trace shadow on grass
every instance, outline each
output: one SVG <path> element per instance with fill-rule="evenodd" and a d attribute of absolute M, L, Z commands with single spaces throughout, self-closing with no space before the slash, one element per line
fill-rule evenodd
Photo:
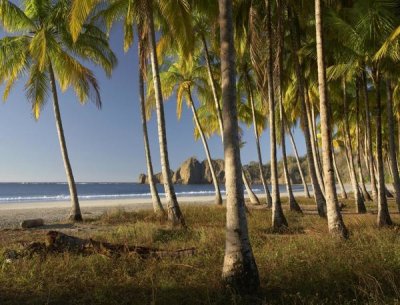
<path fill-rule="evenodd" d="M 262 232 L 267 234 L 282 235 L 293 235 L 306 234 L 304 227 L 298 226 L 293 226 L 295 227 L 288 226 L 290 227 L 273 228 L 273 227 L 262 230 Z"/>

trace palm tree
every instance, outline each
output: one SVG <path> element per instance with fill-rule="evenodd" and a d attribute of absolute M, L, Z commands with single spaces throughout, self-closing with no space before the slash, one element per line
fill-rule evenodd
<path fill-rule="evenodd" d="M 306 95 L 308 96 L 305 89 L 305 82 L 298 54 L 300 47 L 300 33 L 298 23 L 298 19 L 292 9 L 289 9 L 290 24 L 291 44 L 296 78 L 300 101 L 300 115 L 307 152 L 306 154 L 313 191 L 318 213 L 320 217 L 326 217 L 326 203 L 317 175 L 317 169 L 315 165 L 313 153 L 313 147 L 310 129 L 311 129 L 307 114 L 307 100 Z"/>
<path fill-rule="evenodd" d="M 143 135 L 146 161 L 148 172 L 148 177 L 154 212 L 159 213 L 164 215 L 166 214 L 163 207 L 156 187 L 152 162 L 150 150 L 150 147 L 147 129 L 147 124 L 146 111 L 145 98 L 144 79 L 146 63 L 146 52 L 143 47 L 143 43 L 145 39 L 142 35 L 144 34 L 139 23 L 138 28 L 138 36 L 140 37 L 138 41 L 139 67 L 138 72 L 140 105 L 142 124 Z M 127 37 L 127 35 L 124 36 Z"/>
<path fill-rule="evenodd" d="M 277 30 L 277 41 L 278 39 L 277 48 L 278 76 L 277 78 L 278 80 L 277 91 L 280 119 L 280 133 L 282 153 L 283 168 L 285 177 L 286 186 L 288 194 L 289 200 L 289 206 L 291 211 L 302 212 L 302 211 L 294 196 L 292 188 L 292 184 L 289 175 L 287 160 L 286 150 L 285 133 L 285 112 L 283 102 L 283 67 L 284 35 L 284 17 L 283 2 L 282 0 L 278 0 L 277 5 L 277 10 L 278 12 L 277 17 L 278 21 Z"/>
<path fill-rule="evenodd" d="M 15 5 L 10 1 L 0 1 L 0 21 L 4 30 L 15 35 L 5 37 L 0 40 L 0 58 L 2 63 L 0 68 L 1 82 L 6 84 L 5 95 L 6 99 L 15 82 L 27 74 L 28 79 L 25 85 L 27 97 L 32 106 L 34 118 L 38 119 L 50 93 L 53 98 L 53 107 L 59 141 L 68 183 L 72 206 L 69 219 L 73 221 L 82 221 L 82 217 L 73 173 L 69 158 L 60 111 L 57 87 L 57 81 L 62 91 L 72 87 L 82 104 L 90 98 L 100 107 L 101 101 L 98 83 L 92 72 L 81 63 L 79 59 L 90 61 L 103 67 L 109 76 L 116 63 L 116 59 L 109 47 L 105 34 L 98 28 L 91 24 L 84 24 L 79 37 L 74 44 L 67 23 L 67 17 L 70 10 L 70 1 L 40 1 L 26 0 L 22 9 Z"/>
<path fill-rule="evenodd" d="M 319 90 L 320 106 L 320 118 L 322 142 L 323 160 L 323 166 L 327 211 L 328 225 L 330 232 L 344 238 L 347 238 L 348 233 L 339 210 L 339 208 L 335 184 L 332 157 L 332 147 L 329 104 L 327 98 L 326 78 L 325 61 L 323 43 L 322 15 L 321 0 L 315 0 L 316 40 Z"/>
<path fill-rule="evenodd" d="M 172 180 L 169 161 L 163 100 L 159 71 L 159 66 L 156 47 L 156 32 L 154 22 L 154 14 L 157 10 L 161 19 L 161 23 L 167 23 L 170 29 L 167 37 L 170 41 L 172 36 L 180 38 L 177 42 L 182 44 L 182 48 L 187 50 L 186 46 L 191 44 L 190 37 L 187 33 L 189 20 L 188 9 L 189 5 L 186 0 L 170 1 L 164 1 L 162 2 L 142 0 L 138 1 L 130 0 L 96 0 L 86 1 L 74 0 L 71 15 L 71 30 L 74 38 L 76 38 L 84 21 L 101 4 L 107 3 L 113 5 L 117 5 L 123 3 L 125 10 L 121 11 L 126 15 L 126 20 L 131 21 L 128 25 L 130 29 L 124 33 L 129 37 L 128 42 L 132 43 L 133 37 L 132 22 L 136 20 L 139 15 L 144 21 L 143 25 L 148 32 L 149 52 L 155 95 L 159 145 L 160 149 L 161 165 L 168 210 L 168 219 L 174 224 L 180 224 L 185 227 L 185 221 L 179 206 Z M 110 20 L 117 21 L 121 14 L 114 14 Z M 182 43 L 185 40 L 181 37 L 187 38 L 186 43 Z M 180 18 L 175 17 L 179 12 Z"/>
<path fill-rule="evenodd" d="M 183 61 L 184 55 L 175 50 L 173 52 L 178 54 L 179 61 L 171 65 L 159 74 L 163 85 L 163 92 L 165 97 L 169 98 L 175 90 L 177 92 L 177 115 L 179 120 L 182 112 L 182 105 L 185 98 L 187 105 L 191 109 L 196 128 L 197 133 L 201 138 L 206 155 L 210 170 L 215 190 L 215 203 L 222 206 L 222 198 L 214 167 L 205 134 L 201 125 L 193 97 L 193 91 L 197 88 L 205 90 L 204 87 L 207 87 L 207 82 L 203 77 L 201 67 L 197 66 L 195 59 L 191 58 Z"/>
<path fill-rule="evenodd" d="M 227 201 L 226 245 L 222 276 L 225 282 L 230 286 L 240 291 L 256 291 L 260 284 L 257 266 L 255 261 L 249 239 L 244 198 L 241 180 L 242 167 L 240 157 L 240 153 L 236 102 L 235 53 L 233 34 L 232 5 L 232 0 L 219 0 L 219 14 L 221 49 L 222 102 L 223 106 L 224 138 L 224 148 L 226 179 Z"/>
<path fill-rule="evenodd" d="M 357 209 L 357 213 L 366 213 L 366 209 L 364 199 L 361 194 L 360 191 L 356 172 L 354 164 L 353 156 L 353 152 L 350 135 L 350 130 L 348 116 L 349 114 L 348 101 L 346 89 L 346 80 L 344 77 L 342 82 L 343 88 L 343 107 L 344 115 L 344 129 L 346 148 L 346 156 L 348 160 L 349 165 L 350 177 L 353 188 L 353 193 L 356 204 Z"/>
<path fill-rule="evenodd" d="M 272 31 L 271 8 L 271 0 L 265 0 L 265 4 L 267 11 L 267 16 L 266 20 L 267 26 L 267 46 L 268 50 L 267 67 L 267 72 L 269 112 L 270 139 L 271 147 L 271 174 L 272 196 L 272 224 L 273 228 L 279 228 L 288 225 L 282 209 L 279 190 L 277 166 L 276 131 L 275 108 L 275 100 L 273 76 L 273 60 Z"/>

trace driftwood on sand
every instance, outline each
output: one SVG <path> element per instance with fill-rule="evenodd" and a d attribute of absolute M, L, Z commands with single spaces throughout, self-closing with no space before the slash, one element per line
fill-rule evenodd
<path fill-rule="evenodd" d="M 97 241 L 90 239 L 83 239 L 78 237 L 72 236 L 56 231 L 47 231 L 45 242 L 34 242 L 26 245 L 22 251 L 17 254 L 13 253 L 13 257 L 31 256 L 35 254 L 62 253 L 68 252 L 87 255 L 95 254 L 99 254 L 107 256 L 117 256 L 123 254 L 132 254 L 137 255 L 141 258 L 162 258 L 166 257 L 171 258 L 176 258 L 189 256 L 193 256 L 195 253 L 195 248 L 182 249 L 173 251 L 141 246 L 131 246 L 124 244 L 115 244 Z"/>

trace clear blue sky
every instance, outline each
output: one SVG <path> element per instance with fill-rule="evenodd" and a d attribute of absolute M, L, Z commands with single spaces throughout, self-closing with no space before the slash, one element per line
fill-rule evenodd
<path fill-rule="evenodd" d="M 80 105 L 73 92 L 59 93 L 61 111 L 70 158 L 76 181 L 87 182 L 136 182 L 139 173 L 146 173 L 146 169 L 138 100 L 137 69 L 137 57 L 136 46 L 125 54 L 122 48 L 122 31 L 120 26 L 116 26 L 111 33 L 111 44 L 119 60 L 118 66 L 115 70 L 111 79 L 107 79 L 101 70 L 93 67 L 101 87 L 103 107 L 100 111 L 91 103 Z M 0 182 L 60 182 L 66 180 L 56 130 L 51 100 L 46 104 L 39 121 L 35 121 L 31 113 L 31 108 L 25 96 L 24 89 L 25 80 L 21 80 L 12 92 L 6 103 L 0 105 Z M 172 170 L 176 169 L 182 161 L 191 156 L 195 156 L 201 160 L 206 158 L 200 141 L 195 142 L 193 138 L 193 123 L 190 110 L 185 107 L 181 120 L 177 121 L 175 109 L 175 100 L 171 99 L 165 102 L 165 108 L 169 154 Z M 248 143 L 242 150 L 242 163 L 257 160 L 253 131 L 244 127 L 244 140 Z M 153 161 L 156 172 L 160 171 L 159 154 L 155 114 L 149 123 L 148 121 Z M 213 158 L 223 158 L 223 150 L 219 137 L 215 136 L 208 140 Z M 265 132 L 261 139 L 264 162 L 269 161 L 269 138 Z M 296 129 L 295 136 L 301 155 L 305 153 L 303 135 Z M 291 153 L 291 147 L 288 141 L 288 152 Z M 1 96 L 5 88 L 1 87 Z"/>

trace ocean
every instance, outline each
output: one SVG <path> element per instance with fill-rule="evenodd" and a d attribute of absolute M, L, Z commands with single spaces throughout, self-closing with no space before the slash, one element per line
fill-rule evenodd
<path fill-rule="evenodd" d="M 0 203 L 27 202 L 52 201 L 61 201 L 69 199 L 68 187 L 67 183 L 0 183 Z M 80 200 L 122 199 L 125 198 L 150 198 L 150 186 L 136 183 L 76 183 Z M 209 196 L 214 194 L 214 190 L 213 185 L 175 185 L 175 190 L 178 197 Z M 257 195 L 263 193 L 263 189 L 262 185 L 253 185 L 252 188 Z M 293 185 L 294 192 L 303 192 L 303 185 Z M 164 196 L 163 185 L 157 185 L 160 196 Z M 284 185 L 280 185 L 280 191 L 284 193 L 286 189 Z M 221 192 L 225 195 L 225 187 L 221 184 Z"/>

